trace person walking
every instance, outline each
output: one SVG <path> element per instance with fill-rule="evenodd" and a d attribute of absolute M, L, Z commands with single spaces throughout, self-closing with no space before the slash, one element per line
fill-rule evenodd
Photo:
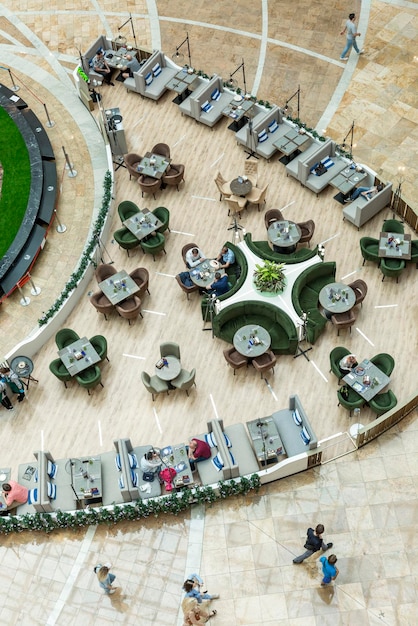
<path fill-rule="evenodd" d="M 110 564 L 104 565 L 99 564 L 95 566 L 94 571 L 96 573 L 99 583 L 100 587 L 104 589 L 104 590 L 107 595 L 115 593 L 116 589 L 112 585 L 112 584 L 116 577 L 114 574 L 110 573 Z"/>
<path fill-rule="evenodd" d="M 313 554 L 321 549 L 325 551 L 329 549 L 333 546 L 333 543 L 325 543 L 321 535 L 324 533 L 324 528 L 323 524 L 318 524 L 315 529 L 309 528 L 307 530 L 307 539 L 304 545 L 306 551 L 301 555 L 293 559 L 293 563 L 298 564 L 303 562 L 307 558 Z"/>
<path fill-rule="evenodd" d="M 359 49 L 356 42 L 356 38 L 361 36 L 361 33 L 357 32 L 357 28 L 355 22 L 356 18 L 354 13 L 350 13 L 344 29 L 341 31 L 340 35 L 344 35 L 346 32 L 346 45 L 341 55 L 340 60 L 346 61 L 349 57 L 347 56 L 352 46 L 358 54 L 364 54 L 364 49 Z"/>
<path fill-rule="evenodd" d="M 217 610 L 212 610 L 209 612 L 208 606 L 203 607 L 197 602 L 196 598 L 186 597 L 182 600 L 182 608 L 184 616 L 184 621 L 183 626 L 191 626 L 206 623 L 209 619 L 217 614 Z"/>
<path fill-rule="evenodd" d="M 201 588 L 203 585 L 203 580 L 198 574 L 194 573 L 187 578 L 183 585 L 183 589 L 186 593 L 185 592 L 185 597 L 196 598 L 197 602 L 201 604 L 203 600 L 208 600 L 219 599 L 219 594 L 209 594 L 206 590 L 201 592 Z"/>
<path fill-rule="evenodd" d="M 322 564 L 323 579 L 320 586 L 327 586 L 333 580 L 335 580 L 339 573 L 339 571 L 335 564 L 337 562 L 337 558 L 335 554 L 333 554 L 328 557 L 328 559 L 324 556 L 319 559 Z"/>

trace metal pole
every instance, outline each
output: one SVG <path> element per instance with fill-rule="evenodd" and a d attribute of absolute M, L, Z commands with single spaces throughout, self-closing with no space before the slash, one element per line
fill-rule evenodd
<path fill-rule="evenodd" d="M 73 166 L 70 161 L 68 155 L 65 150 L 64 146 L 62 146 L 62 149 L 65 157 L 66 163 L 66 169 L 69 169 L 68 177 L 75 177 L 77 176 L 77 172 L 74 168 L 73 170 Z"/>
<path fill-rule="evenodd" d="M 28 273 L 29 280 L 32 286 L 31 293 L 34 296 L 36 296 L 40 294 L 41 292 L 41 288 L 37 287 L 36 287 L 30 274 Z"/>
<path fill-rule="evenodd" d="M 21 88 L 17 85 L 16 84 L 13 78 L 12 72 L 11 71 L 9 67 L 8 69 L 9 75 L 11 79 L 12 85 L 12 90 L 16 92 Z"/>
<path fill-rule="evenodd" d="M 47 122 L 46 126 L 51 127 L 53 127 L 55 124 L 55 122 L 50 119 L 46 104 L 45 103 L 43 104 L 47 118 L 48 121 Z"/>
<path fill-rule="evenodd" d="M 26 297 L 25 296 L 20 286 L 18 284 L 17 286 L 19 291 L 22 296 L 20 303 L 23 306 L 28 306 L 30 303 L 30 298 Z"/>
<path fill-rule="evenodd" d="M 56 228 L 56 230 L 58 233 L 62 233 L 66 231 L 67 229 L 65 225 L 61 223 L 58 217 L 57 211 L 55 208 L 54 211 L 58 224 Z"/>

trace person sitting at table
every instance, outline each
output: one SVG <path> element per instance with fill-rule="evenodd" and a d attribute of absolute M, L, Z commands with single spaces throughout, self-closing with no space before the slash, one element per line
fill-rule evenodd
<path fill-rule="evenodd" d="M 186 447 L 190 464 L 192 471 L 196 470 L 195 469 L 195 463 L 203 461 L 209 459 L 211 456 L 211 450 L 209 445 L 204 441 L 194 438 L 192 438 L 189 443 L 189 447 Z"/>
<path fill-rule="evenodd" d="M 212 284 L 207 286 L 206 289 L 209 293 L 209 294 L 213 294 L 217 296 L 221 295 L 229 291 L 230 287 L 228 280 L 228 274 L 221 275 L 220 272 L 215 272 L 215 279 Z"/>
<path fill-rule="evenodd" d="M 235 255 L 233 251 L 226 246 L 223 246 L 220 253 L 218 255 L 216 260 L 220 263 L 219 267 L 225 269 L 229 267 L 235 263 Z"/>
<path fill-rule="evenodd" d="M 133 55 L 130 54 L 126 55 L 126 64 L 122 69 L 122 77 L 125 79 L 130 77 L 132 78 L 133 77 L 133 73 L 136 72 L 140 69 L 141 65 L 139 61 L 137 60 L 136 56 L 132 57 L 132 56 Z"/>
<path fill-rule="evenodd" d="M 357 359 L 355 355 L 354 354 L 350 354 L 346 356 L 345 356 L 340 362 L 339 366 L 341 373 L 345 375 L 346 373 L 350 371 L 358 365 Z"/>
<path fill-rule="evenodd" d="M 158 453 L 153 449 L 151 449 L 142 456 L 140 460 L 140 467 L 143 472 L 152 472 L 156 474 L 159 472 L 162 466 L 162 462 L 160 457 Z"/>
<path fill-rule="evenodd" d="M 2 378 L 9 386 L 12 392 L 18 394 L 18 402 L 22 402 L 25 397 L 24 386 L 18 375 L 13 371 L 8 368 L 0 368 L 0 374 Z"/>
<path fill-rule="evenodd" d="M 207 258 L 199 248 L 195 247 L 186 252 L 185 258 L 187 267 L 192 268 L 202 262 Z"/>
<path fill-rule="evenodd" d="M 104 82 L 114 87 L 114 83 L 110 81 L 112 76 L 112 71 L 106 61 L 102 50 L 98 50 L 95 57 L 94 57 L 92 62 L 94 71 L 102 76 Z"/>
<path fill-rule="evenodd" d="M 29 493 L 27 488 L 13 480 L 9 480 L 7 483 L 3 483 L 2 488 L 3 489 L 2 494 L 6 504 L 7 508 L 14 508 L 19 504 L 23 504 L 27 502 Z"/>
<path fill-rule="evenodd" d="M 314 171 L 315 175 L 320 176 L 326 173 L 327 171 L 327 169 L 324 163 L 320 162 L 315 168 Z"/>
<path fill-rule="evenodd" d="M 360 195 L 364 197 L 368 200 L 371 200 L 372 197 L 381 191 L 384 187 L 384 183 L 380 183 L 376 186 L 370 187 L 361 187 L 355 188 L 349 196 L 344 199 L 345 203 L 353 201 L 357 199 Z"/>
<path fill-rule="evenodd" d="M 184 286 L 188 287 L 192 287 L 194 284 L 188 271 L 183 271 L 178 274 L 180 280 Z"/>

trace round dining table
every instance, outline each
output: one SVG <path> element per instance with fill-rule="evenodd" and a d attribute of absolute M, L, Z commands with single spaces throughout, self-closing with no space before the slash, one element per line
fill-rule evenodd
<path fill-rule="evenodd" d="M 233 344 L 237 352 L 247 357 L 252 358 L 263 355 L 269 348 L 271 343 L 271 337 L 267 330 L 259 325 L 253 324 L 241 327 L 235 334 L 233 338 Z"/>
<path fill-rule="evenodd" d="M 324 310 L 331 315 L 335 313 L 343 313 L 348 311 L 354 306 L 356 299 L 355 293 L 353 289 L 343 283 L 334 282 L 327 285 L 322 288 L 319 294 L 319 301 Z"/>
<path fill-rule="evenodd" d="M 215 278 L 215 274 L 218 270 L 221 274 L 225 274 L 224 270 L 219 270 L 219 262 L 215 260 L 205 260 L 189 270 L 190 276 L 193 283 L 199 287 L 204 288 L 213 283 Z"/>
<path fill-rule="evenodd" d="M 176 378 L 180 374 L 181 370 L 181 364 L 180 360 L 176 357 L 172 356 L 166 356 L 161 359 L 167 361 L 167 365 L 164 365 L 160 368 L 155 365 L 155 374 L 161 379 L 166 381 L 170 381 Z"/>
<path fill-rule="evenodd" d="M 252 182 L 247 178 L 245 179 L 241 177 L 237 177 L 230 182 L 230 188 L 232 193 L 237 196 L 244 197 L 252 190 Z"/>
<path fill-rule="evenodd" d="M 273 249 L 277 252 L 288 254 L 292 253 L 296 250 L 296 245 L 299 241 L 302 235 L 300 227 L 294 222 L 286 220 L 287 221 L 276 221 L 270 224 L 268 231 L 268 237 L 273 245 Z"/>

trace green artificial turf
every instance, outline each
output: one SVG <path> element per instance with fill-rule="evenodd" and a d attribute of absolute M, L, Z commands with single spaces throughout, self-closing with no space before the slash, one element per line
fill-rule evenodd
<path fill-rule="evenodd" d="M 31 181 L 31 176 L 29 156 L 27 148 L 18 128 L 5 110 L 0 107 L 0 162 L 3 168 L 3 180 L 0 201 L 0 258 L 4 256 L 14 239 L 19 228 L 27 208 Z"/>

